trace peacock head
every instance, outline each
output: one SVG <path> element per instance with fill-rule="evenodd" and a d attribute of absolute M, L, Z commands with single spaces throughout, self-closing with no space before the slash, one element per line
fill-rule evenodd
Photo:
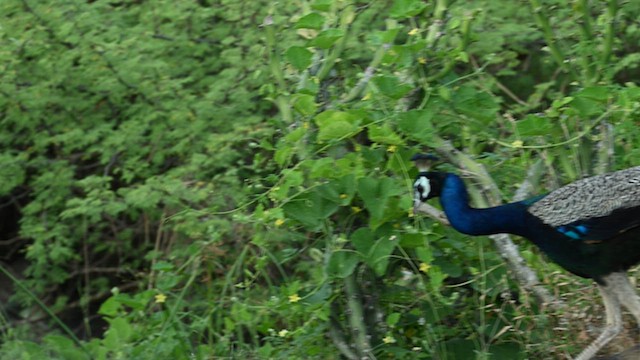
<path fill-rule="evenodd" d="M 420 172 L 417 177 L 413 185 L 414 189 L 414 200 L 419 203 L 420 202 L 424 202 L 432 198 L 440 196 L 442 189 L 443 183 L 446 177 L 446 173 L 438 172 Z"/>
<path fill-rule="evenodd" d="M 411 159 L 415 164 L 419 171 L 419 173 L 414 183 L 414 201 L 418 204 L 434 197 L 438 197 L 440 194 L 443 177 L 441 173 L 429 171 L 433 165 L 433 164 L 439 160 L 436 156 L 429 154 L 416 154 Z"/>

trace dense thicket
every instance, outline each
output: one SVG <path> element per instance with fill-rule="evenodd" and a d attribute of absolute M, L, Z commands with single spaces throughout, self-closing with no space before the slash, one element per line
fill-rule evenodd
<path fill-rule="evenodd" d="M 549 292 L 566 305 L 551 316 L 513 276 L 488 239 L 469 239 L 432 220 L 412 216 L 410 155 L 423 151 L 439 152 L 447 162 L 442 168 L 460 167 L 469 178 L 476 205 L 510 199 L 525 179 L 539 192 L 592 173 L 638 164 L 640 132 L 637 128 L 640 4 L 619 1 L 439 1 L 399 0 L 384 2 L 324 0 L 285 2 L 208 0 L 194 1 L 56 1 L 8 0 L 0 2 L 0 214 L 2 358 L 118 359 L 239 357 L 270 358 L 363 358 L 549 358 L 572 354 L 590 339 L 581 329 L 551 325 L 568 315 L 598 324 L 590 297 L 558 295 L 591 292 L 590 284 L 570 279 L 523 243 L 520 250 Z"/>

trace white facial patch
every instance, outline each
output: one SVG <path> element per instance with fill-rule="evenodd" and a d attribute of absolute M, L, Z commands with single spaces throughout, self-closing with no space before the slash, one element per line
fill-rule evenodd
<path fill-rule="evenodd" d="M 427 198 L 430 192 L 431 188 L 429 179 L 425 176 L 421 176 L 415 181 L 414 186 L 414 199 L 419 202 Z"/>

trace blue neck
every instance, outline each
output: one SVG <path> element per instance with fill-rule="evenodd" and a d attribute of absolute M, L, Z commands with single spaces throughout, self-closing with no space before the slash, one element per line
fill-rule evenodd
<path fill-rule="evenodd" d="M 502 233 L 508 233 L 525 236 L 527 231 L 526 224 L 526 209 L 521 203 L 512 203 L 496 207 L 481 209 L 477 209 L 469 207 L 469 195 L 463 182 L 457 175 L 451 174 L 447 174 L 441 191 L 440 200 L 446 215 L 453 227 L 459 232 L 471 235 L 488 235 Z"/>

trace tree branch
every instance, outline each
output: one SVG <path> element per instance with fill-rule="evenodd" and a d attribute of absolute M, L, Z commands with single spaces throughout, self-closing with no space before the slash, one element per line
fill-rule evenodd
<path fill-rule="evenodd" d="M 352 350 L 347 341 L 345 337 L 344 333 L 341 329 L 338 321 L 332 318 L 330 322 L 329 333 L 334 345 L 336 346 L 343 356 L 350 360 L 358 360 L 359 358 L 357 354 Z"/>
<path fill-rule="evenodd" d="M 358 354 L 361 359 L 375 360 L 366 327 L 364 323 L 364 314 L 362 306 L 362 301 L 354 274 L 351 274 L 344 279 L 345 285 L 345 292 L 348 298 L 348 304 L 349 312 L 348 317 L 354 341 L 354 346 Z"/>

